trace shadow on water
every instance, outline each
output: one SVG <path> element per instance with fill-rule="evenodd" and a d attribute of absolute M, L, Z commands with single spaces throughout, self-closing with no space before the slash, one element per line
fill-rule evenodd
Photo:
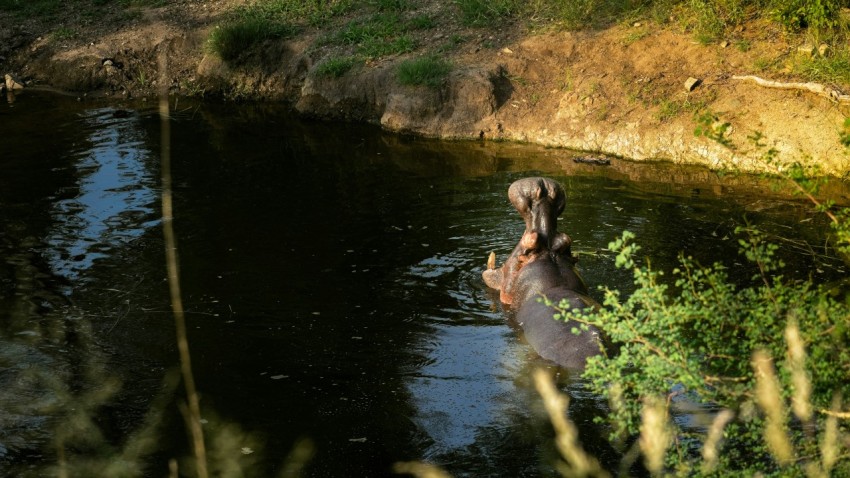
<path fill-rule="evenodd" d="M 775 191 L 767 179 L 715 174 L 698 168 L 616 161 L 610 168 L 574 163 L 569 152 L 517 145 L 440 142 L 385 134 L 372 127 L 295 121 L 271 106 L 195 105 L 177 108 L 172 125 L 176 225 L 195 374 L 210 429 L 230 429 L 229 440 L 212 443 L 221 455 L 255 465 L 261 476 L 275 476 L 297 439 L 311 437 L 318 453 L 304 472 L 309 476 L 389 476 L 394 461 L 427 459 L 460 476 L 552 476 L 552 437 L 531 382 L 530 370 L 543 364 L 505 323 L 505 315 L 479 277 L 491 249 L 503 260 L 522 232 L 522 223 L 506 199 L 507 186 L 516 178 L 543 173 L 563 182 L 569 194 L 561 227 L 572 236 L 586 282 L 630 290 L 630 275 L 616 269 L 603 248 L 624 229 L 633 230 L 656 267 L 670 267 L 681 249 L 703 261 L 739 262 L 733 230 L 744 218 L 787 240 L 787 261 L 795 275 L 827 280 L 845 272 L 826 254 L 813 255 L 799 243 L 824 244 L 824 223 L 811 219 L 807 206 Z M 79 104 L 32 94 L 0 110 L 9 127 L 0 149 L 0 343 L 0 465 L 11 470 L 37 470 L 56 464 L 59 430 L 78 430 L 87 438 L 67 447 L 68 460 L 120 453 L 145 429 L 157 442 L 138 447 L 149 476 L 165 476 L 167 459 L 189 454 L 181 421 L 172 402 L 158 421 L 149 410 L 164 395 L 166 371 L 175 367 L 176 356 L 158 220 L 158 118 L 152 109 Z M 607 428 L 592 421 L 606 414 L 606 405 L 586 392 L 580 380 L 562 378 L 560 387 L 572 396 L 570 415 L 580 426 L 586 446 L 612 468 L 622 454 L 606 443 Z M 81 399 L 93 397 L 90 422 L 79 424 L 73 410 Z M 845 201 L 847 193 L 834 186 L 833 196 Z M 154 420 L 160 423 L 157 433 L 145 427 Z"/>

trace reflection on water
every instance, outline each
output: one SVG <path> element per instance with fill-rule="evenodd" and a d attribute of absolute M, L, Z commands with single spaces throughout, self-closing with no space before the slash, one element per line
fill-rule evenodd
<path fill-rule="evenodd" d="M 51 212 L 55 222 L 45 241 L 49 246 L 45 253 L 55 273 L 70 279 L 76 279 L 97 260 L 108 257 L 113 249 L 141 236 L 147 228 L 156 224 L 151 219 L 157 195 L 147 151 L 143 143 L 143 132 L 139 130 L 137 114 L 109 108 L 84 111 L 78 125 L 87 133 L 84 149 L 77 151 L 71 151 L 69 155 L 73 160 L 74 171 L 68 174 L 78 179 L 72 196 L 55 202 Z"/>
<path fill-rule="evenodd" d="M 269 107 L 210 105 L 177 113 L 173 119 L 176 225 L 195 373 L 211 436 L 227 428 L 230 439 L 216 441 L 231 460 L 253 461 L 261 475 L 275 475 L 296 440 L 310 436 L 318 453 L 306 470 L 306 476 L 390 476 L 394 461 L 429 458 L 458 476 L 538 476 L 552 474 L 551 435 L 530 380 L 531 370 L 543 364 L 505 320 L 506 314 L 479 278 L 490 250 L 504 260 L 522 232 L 523 223 L 505 198 L 511 181 L 530 174 L 547 174 L 564 183 L 569 197 L 561 227 L 572 236 L 586 282 L 629 291 L 631 276 L 615 268 L 604 247 L 624 229 L 632 230 L 656 267 L 669 268 L 682 248 L 702 262 L 739 263 L 733 231 L 744 219 L 782 237 L 822 244 L 823 223 L 810 220 L 806 207 L 777 194 L 761 179 L 718 176 L 700 169 L 621 162 L 607 169 L 574 163 L 567 152 L 515 145 L 437 142 L 384 134 L 371 128 L 295 121 Z M 116 453 L 135 443 L 130 437 L 151 422 L 154 397 L 160 396 L 165 372 L 176 364 L 156 209 L 158 125 L 154 111 L 89 107 L 26 94 L 0 115 L 12 118 L 11 140 L 0 145 L 0 366 L 0 430 L 0 464 L 14 470 L 39 469 L 57 462 L 53 441 L 85 393 L 102 388 L 104 375 L 120 380 L 122 386 L 87 409 L 97 417 L 86 433 L 101 433 L 101 447 L 77 445 L 78 458 Z M 603 440 L 608 430 L 592 422 L 607 406 L 587 392 L 580 380 L 562 376 L 560 386 L 572 396 L 570 414 L 581 428 L 584 444 L 612 468 L 621 455 Z M 160 448 L 146 459 L 149 476 L 165 476 L 167 459 L 188 454 L 175 399 L 168 401 L 155 442 Z M 825 280 L 845 273 L 834 260 L 787 249 L 791 274 Z M 675 419 L 698 429 L 702 424 L 683 400 Z M 57 125 L 48 137 L 38 119 L 47 113 Z"/>

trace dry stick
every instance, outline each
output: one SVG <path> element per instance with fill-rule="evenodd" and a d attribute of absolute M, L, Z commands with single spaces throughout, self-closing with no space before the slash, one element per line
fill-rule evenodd
<path fill-rule="evenodd" d="M 417 478 L 451 478 L 451 475 L 450 475 L 438 467 L 429 463 L 417 462 L 398 462 L 393 465 L 393 471 L 398 474 L 410 474 Z"/>
<path fill-rule="evenodd" d="M 745 81 L 750 81 L 760 86 L 768 88 L 785 89 L 798 90 L 807 91 L 840 103 L 850 103 L 850 95 L 844 94 L 838 90 L 830 88 L 818 83 L 780 82 L 768 80 L 752 75 L 734 75 L 731 79 Z"/>
<path fill-rule="evenodd" d="M 198 394 L 193 377 L 185 318 L 181 295 L 176 240 L 173 225 L 172 184 L 170 160 L 170 127 L 168 95 L 166 48 L 161 44 L 161 50 L 159 56 L 159 109 L 161 128 L 162 225 L 165 243 L 167 269 L 171 303 L 175 320 L 177 341 L 181 365 L 181 371 L 188 402 L 188 413 L 185 417 L 192 439 L 198 478 L 208 478 L 207 465 Z"/>
<path fill-rule="evenodd" d="M 64 446 L 63 440 L 60 437 L 57 441 L 57 451 L 58 455 L 57 464 L 58 468 L 57 473 L 57 478 L 68 478 L 68 472 Z"/>
<path fill-rule="evenodd" d="M 846 412 L 831 410 L 822 409 L 818 409 L 818 412 L 826 416 L 830 417 L 834 417 L 840 419 L 850 419 L 850 412 Z"/>

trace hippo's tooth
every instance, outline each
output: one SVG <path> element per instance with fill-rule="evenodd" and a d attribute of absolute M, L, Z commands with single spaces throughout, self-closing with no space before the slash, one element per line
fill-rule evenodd
<path fill-rule="evenodd" d="M 491 251 L 487 261 L 487 270 L 491 270 L 495 269 L 496 261 L 496 257 L 495 252 Z"/>

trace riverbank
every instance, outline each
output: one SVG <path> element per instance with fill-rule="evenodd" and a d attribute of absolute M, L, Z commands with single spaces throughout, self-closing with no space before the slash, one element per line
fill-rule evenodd
<path fill-rule="evenodd" d="M 240 100 L 285 102 L 300 114 L 325 119 L 369 122 L 394 131 L 441 138 L 515 141 L 580 150 L 636 160 L 660 160 L 755 172 L 769 170 L 778 162 L 802 161 L 829 175 L 845 177 L 850 169 L 850 157 L 842 141 L 847 106 L 802 88 L 768 88 L 734 77 L 747 74 L 782 83 L 799 81 L 792 64 L 821 54 L 803 44 L 811 41 L 761 20 L 745 24 L 722 40 L 701 43 L 674 22 L 660 23 L 651 18 L 631 18 L 600 29 L 566 32 L 554 25 L 534 29 L 531 20 L 506 22 L 497 29 L 463 25 L 455 4 L 425 1 L 411 2 L 402 10 L 392 12 L 394 24 L 404 25 L 404 31 L 378 40 L 388 44 L 402 38 L 410 43 L 394 51 L 364 52 L 362 39 L 340 40 L 340 36 L 385 13 L 377 3 L 348 11 L 317 26 L 306 20 L 297 30 L 235 53 L 227 62 L 209 48 L 209 37 L 248 2 L 187 0 L 138 6 L 100 5 L 95 10 L 80 8 L 22 20 L 19 12 L 0 12 L 2 24 L 17 26 L 0 31 L 0 67 L 26 87 L 49 86 L 87 98 L 109 97 L 117 100 L 152 98 L 159 86 L 158 55 L 167 52 L 166 80 L 171 94 Z M 435 86 L 406 84 L 399 79 L 398 65 L 421 57 L 438 58 L 451 66 Z M 333 71 L 327 65 L 341 59 L 351 63 Z M 842 84 L 825 86 L 841 91 Z"/>

